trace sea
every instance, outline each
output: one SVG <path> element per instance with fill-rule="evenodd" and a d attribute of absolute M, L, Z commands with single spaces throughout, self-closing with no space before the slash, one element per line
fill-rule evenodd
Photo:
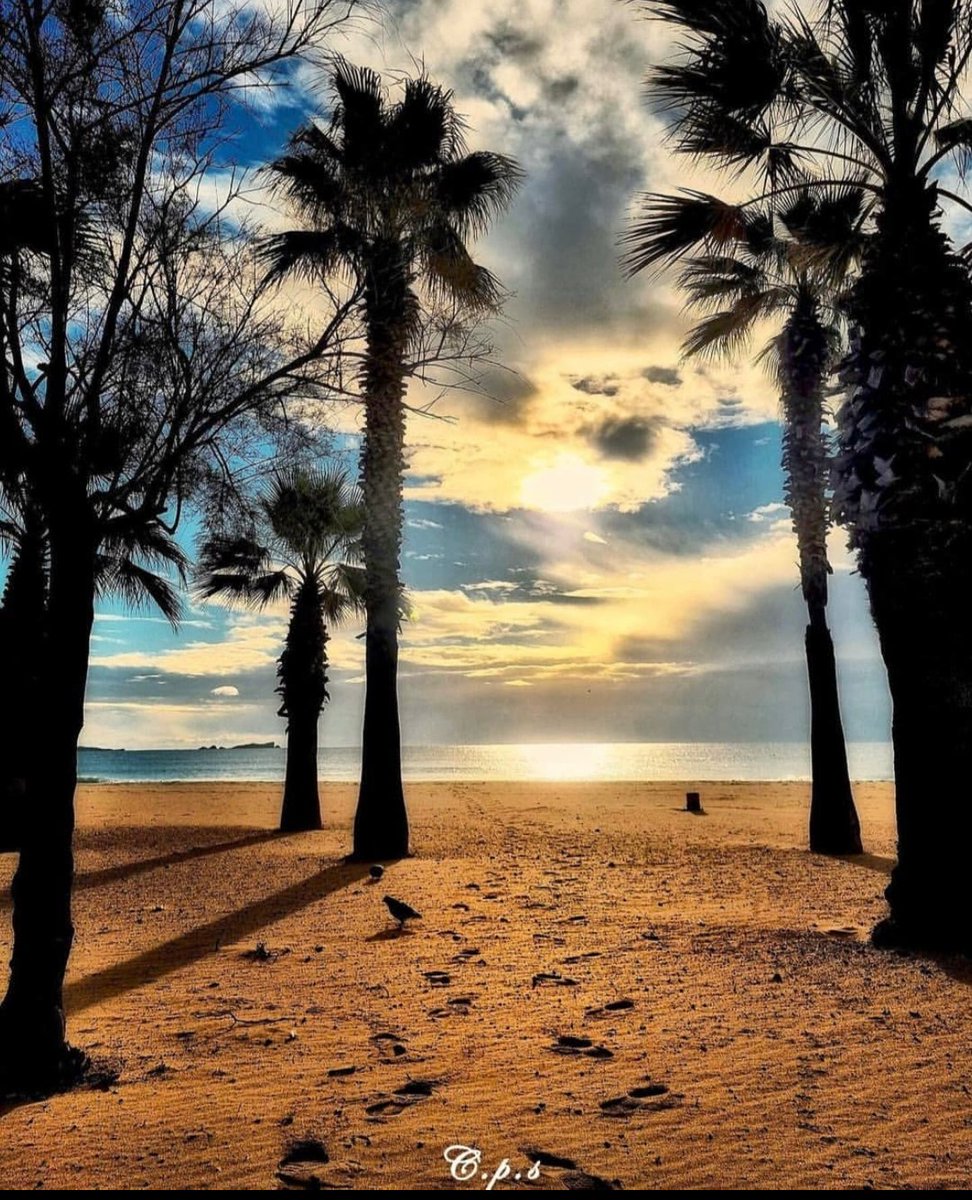
<path fill-rule="evenodd" d="M 403 753 L 405 779 L 415 781 L 712 781 L 807 780 L 810 776 L 809 749 L 804 743 L 650 743 L 490 744 L 406 746 Z M 80 749 L 79 776 L 89 782 L 281 781 L 284 775 L 285 751 L 281 748 L 264 747 L 229 749 L 174 749 L 146 750 Z M 852 779 L 881 781 L 893 779 L 891 746 L 881 742 L 848 743 L 848 755 Z M 318 759 L 321 780 L 352 781 L 358 778 L 361 751 L 358 747 L 323 748 Z"/>

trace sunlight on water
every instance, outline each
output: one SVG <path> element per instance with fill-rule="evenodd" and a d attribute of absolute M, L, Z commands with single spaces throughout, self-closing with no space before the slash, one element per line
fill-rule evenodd
<path fill-rule="evenodd" d="M 509 747 L 520 760 L 513 778 L 557 781 L 580 780 L 598 780 L 611 778 L 615 747 L 609 744 L 540 744 Z"/>
<path fill-rule="evenodd" d="M 571 743 L 555 744 L 411 746 L 404 749 L 404 774 L 408 780 L 577 781 L 607 781 L 804 780 L 809 778 L 809 751 L 801 743 Z M 84 780 L 109 782 L 219 780 L 279 781 L 284 776 L 285 754 L 280 748 L 245 750 L 157 750 L 135 751 L 83 750 L 79 756 L 79 772 Z M 885 743 L 849 743 L 848 750 L 852 777 L 861 780 L 892 779 L 891 748 Z M 323 780 L 355 781 L 360 768 L 360 749 L 350 747 L 321 749 L 318 772 Z"/>

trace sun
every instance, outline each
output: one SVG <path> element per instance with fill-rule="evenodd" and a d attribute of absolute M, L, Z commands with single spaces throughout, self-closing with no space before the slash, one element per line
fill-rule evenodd
<path fill-rule="evenodd" d="M 521 501 L 525 507 L 546 512 L 568 512 L 593 509 L 603 501 L 611 488 L 606 472 L 574 455 L 563 455 L 553 465 L 537 470 L 524 478 L 521 485 Z"/>

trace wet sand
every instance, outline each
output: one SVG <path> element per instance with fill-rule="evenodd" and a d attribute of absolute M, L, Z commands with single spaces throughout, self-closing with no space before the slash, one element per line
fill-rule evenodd
<path fill-rule="evenodd" d="M 893 860 L 891 788 L 874 784 L 857 787 L 868 856 L 832 862 L 805 852 L 805 784 L 702 784 L 705 817 L 683 813 L 685 784 L 420 784 L 409 789 L 416 857 L 391 866 L 376 885 L 365 868 L 344 866 L 354 795 L 347 785 L 326 788 L 327 829 L 318 835 L 275 836 L 277 789 L 269 784 L 84 786 L 79 801 L 77 939 L 67 988 L 71 1040 L 121 1069 L 117 1086 L 7 1108 L 0 1123 L 0 1166 L 5 1187 L 477 1189 L 505 1157 L 513 1174 L 496 1188 L 590 1189 L 590 1176 L 633 1188 L 949 1188 L 972 1179 L 970 967 L 873 951 L 866 942 Z M 482 1149 L 475 1180 L 453 1181 L 442 1152 L 455 1144 Z M 419 909 L 424 918 L 398 937 L 381 901 L 386 891 Z M 295 1140 L 323 1145 L 328 1161 L 308 1162 L 308 1148 L 281 1166 Z M 5 890 L 1 953 L 9 953 L 9 891 Z M 13 860 L 4 855 L 0 866 L 6 886 Z M 539 1179 L 524 1177 L 539 1159 Z"/>

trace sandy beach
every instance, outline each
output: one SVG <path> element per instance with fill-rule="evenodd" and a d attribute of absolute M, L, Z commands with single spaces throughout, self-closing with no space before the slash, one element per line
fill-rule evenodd
<path fill-rule="evenodd" d="M 481 1148 L 483 1172 L 507 1159 L 514 1174 L 541 1160 L 540 1179 L 518 1183 L 533 1190 L 589 1189 L 591 1176 L 632 1188 L 941 1188 L 965 1186 L 972 1171 L 968 966 L 876 952 L 866 942 L 893 859 L 891 788 L 876 783 L 856 789 L 869 855 L 852 862 L 816 858 L 803 850 L 806 784 L 700 784 L 706 816 L 681 813 L 686 784 L 413 784 L 409 794 L 416 854 L 372 884 L 365 868 L 343 866 L 354 795 L 347 785 L 325 788 L 327 829 L 318 835 L 275 836 L 277 789 L 269 784 L 84 786 L 79 800 L 77 937 L 67 990 L 71 1039 L 120 1070 L 117 1085 L 8 1108 L 3 1114 L 0 1165 L 6 1187 L 480 1189 L 485 1181 L 454 1182 L 442 1153 L 455 1144 Z M 411 903 L 425 918 L 398 937 L 382 903 L 386 891 Z M 282 1164 L 295 1141 L 322 1142 L 329 1162 Z M 3 954 L 9 953 L 9 856 L 4 857 Z"/>

